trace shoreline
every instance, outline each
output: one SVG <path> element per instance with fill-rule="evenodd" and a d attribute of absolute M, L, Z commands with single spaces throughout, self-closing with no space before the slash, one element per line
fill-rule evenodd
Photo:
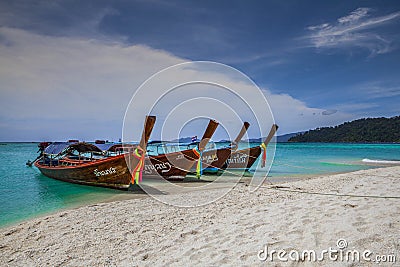
<path fill-rule="evenodd" d="M 30 216 L 23 219 L 17 220 L 1 225 L 0 226 L 0 231 L 7 228 L 11 227 L 28 222 L 32 220 L 38 219 L 56 214 L 60 212 L 68 211 L 102 203 L 108 203 L 116 201 L 120 201 L 132 199 L 137 198 L 145 197 L 145 195 L 134 194 L 130 194 L 122 192 L 118 191 L 113 195 L 110 193 L 105 194 L 99 193 L 90 193 L 93 194 L 99 194 L 102 196 L 108 196 L 104 199 L 100 199 L 97 195 L 93 200 L 92 198 L 83 200 L 80 202 L 69 204 L 64 207 L 58 208 L 54 210 L 47 211 L 43 211 L 39 213 L 35 214 L 31 214 Z M 80 198 L 86 198 L 89 196 L 86 195 Z M 47 178 L 50 179 L 52 178 Z"/>
<path fill-rule="evenodd" d="M 117 190 L 115 190 L 115 194 L 110 193 L 104 194 L 99 193 L 103 196 L 107 196 L 105 200 L 98 197 L 94 199 L 86 199 L 81 202 L 70 204 L 62 208 L 51 211 L 44 211 L 40 213 L 32 215 L 26 218 L 5 224 L 0 226 L 0 231 L 5 229 L 11 227 L 37 219 L 38 219 L 56 214 L 60 212 L 68 211 L 104 203 L 111 203 L 116 201 L 120 201 L 145 198 L 153 198 L 145 193 L 135 193 Z M 299 181 L 314 179 L 321 177 L 327 176 L 344 174 L 356 172 L 361 170 L 357 170 L 355 171 L 342 171 L 327 173 L 298 174 L 279 176 L 267 176 L 263 183 L 265 185 L 276 185 L 296 182 Z M 191 186 L 194 180 L 196 184 L 202 184 L 204 185 L 215 179 L 216 175 L 207 175 L 205 174 L 199 182 L 194 175 L 190 175 L 182 182 L 178 182 L 181 184 Z M 389 164 L 383 167 L 381 164 L 369 163 L 371 164 L 364 164 L 371 167 L 363 170 L 383 169 L 398 166 L 398 164 Z M 239 183 L 243 183 L 253 177 L 247 174 L 242 177 Z M 204 189 L 194 187 L 194 191 L 200 191 Z M 93 194 L 99 194 L 98 192 Z"/>
<path fill-rule="evenodd" d="M 144 193 L 136 193 L 128 192 L 117 190 L 112 190 L 116 192 L 113 195 L 111 190 L 108 194 L 101 193 L 92 193 L 94 194 L 98 194 L 107 198 L 101 200 L 100 197 L 95 197 L 95 199 L 86 199 L 80 202 L 70 204 L 65 207 L 50 211 L 45 211 L 35 214 L 23 219 L 10 222 L 6 224 L 0 225 L 0 230 L 10 227 L 36 219 L 41 219 L 39 218 L 50 216 L 59 212 L 67 211 L 98 204 L 105 203 L 135 199 L 151 197 Z M 308 175 L 302 174 L 286 177 L 278 177 L 279 181 L 276 182 L 278 183 L 308 179 L 310 176 L 317 177 L 321 175 L 313 174 Z M 216 175 L 203 175 L 202 181 L 198 181 L 196 177 L 188 175 L 189 180 L 186 177 L 186 181 L 178 183 L 185 185 L 190 185 L 194 180 L 196 184 L 206 184 L 210 182 L 204 179 L 210 178 L 215 179 Z M 265 181 L 266 182 L 272 177 L 267 177 Z M 244 179 L 251 178 L 246 176 Z M 88 197 L 84 196 L 83 198 Z"/>
<path fill-rule="evenodd" d="M 83 206 L 89 204 L 113 201 L 115 193 L 110 190 L 103 194 L 101 188 L 81 186 L 58 181 L 45 177 L 35 168 L 23 168 L 27 159 L 36 157 L 36 144 L 21 144 L 5 149 L 3 155 L 9 155 L 10 163 L 5 165 L 3 178 L 5 182 L 2 186 L 12 193 L 3 195 L 7 199 L 0 207 L 4 214 L 0 220 L 0 228 L 11 226 L 24 221 L 53 213 L 59 211 Z M 309 156 L 315 154 L 315 146 L 308 149 L 297 149 L 293 146 L 288 150 L 282 146 L 278 146 L 281 150 L 276 156 L 267 181 L 278 182 L 299 180 L 300 176 L 307 179 L 311 176 L 317 176 L 339 172 L 347 172 L 355 170 L 376 167 L 384 164 L 368 164 L 361 161 L 366 158 L 384 160 L 393 159 L 400 161 L 397 155 L 400 147 L 386 150 L 373 146 L 369 148 L 360 147 L 359 153 L 347 153 L 349 147 L 343 146 L 334 149 L 339 149 L 340 155 L 332 156 L 330 147 L 328 143 L 326 148 L 317 153 L 319 157 Z M 305 153 L 304 161 L 298 161 L 301 153 Z M 16 186 L 26 188 L 23 190 L 15 190 Z M 18 151 L 18 153 L 9 153 L 12 151 Z"/>
<path fill-rule="evenodd" d="M 251 194 L 245 183 L 240 183 L 222 198 L 208 205 L 194 208 L 178 208 L 161 203 L 149 197 L 100 203 L 58 212 L 1 229 L 0 265 L 40 265 L 44 264 L 57 265 L 61 264 L 70 265 L 148 265 L 159 264 L 176 265 L 199 264 L 203 265 L 244 264 L 252 265 L 262 263 L 257 257 L 257 252 L 267 245 L 274 249 L 294 250 L 311 249 L 320 250 L 335 246 L 335 242 L 340 238 L 347 240 L 349 247 L 360 250 L 368 249 L 376 253 L 387 254 L 395 253 L 399 261 L 398 249 L 400 245 L 400 194 L 400 166 L 396 166 L 314 177 L 298 181 L 284 183 L 284 189 L 307 191 L 311 194 L 278 190 L 267 184 Z M 185 194 L 190 197 L 210 198 L 215 191 L 197 190 Z M 311 192 L 338 194 L 343 196 L 316 195 Z M 341 262 L 333 262 L 328 259 L 327 264 L 341 267 Z M 399 199 L 383 198 L 386 196 L 395 196 Z M 352 197 L 348 195 L 359 195 L 364 197 Z"/>

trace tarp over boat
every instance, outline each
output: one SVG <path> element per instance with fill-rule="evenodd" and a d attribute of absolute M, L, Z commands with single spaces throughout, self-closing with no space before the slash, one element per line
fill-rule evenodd
<path fill-rule="evenodd" d="M 69 142 L 54 142 L 48 146 L 44 149 L 44 153 L 47 154 L 53 155 L 57 155 L 62 152 L 62 151 L 73 143 Z"/>
<path fill-rule="evenodd" d="M 96 144 L 94 145 L 102 151 L 109 151 L 110 148 L 116 144 L 113 143 L 106 143 L 102 144 Z"/>
<path fill-rule="evenodd" d="M 102 150 L 97 146 L 93 144 L 82 142 L 78 143 L 71 144 L 68 148 L 68 150 L 75 150 L 79 152 L 79 153 L 96 152 L 102 152 Z"/>
<path fill-rule="evenodd" d="M 58 155 L 64 151 L 67 150 L 75 150 L 79 152 L 79 153 L 94 152 L 100 152 L 104 151 L 100 149 L 100 148 L 93 144 L 82 142 L 75 143 L 67 142 L 55 142 L 46 147 L 44 151 L 45 154 L 54 155 Z"/>
<path fill-rule="evenodd" d="M 111 152 L 128 151 L 137 147 L 137 144 L 131 144 L 113 143 L 95 144 L 83 142 L 53 142 L 44 149 L 44 153 L 50 155 L 58 155 L 64 151 L 69 150 L 75 150 L 81 153 L 92 152 L 107 152 L 107 151 Z"/>
<path fill-rule="evenodd" d="M 103 144 L 96 144 L 94 145 L 100 149 L 100 150 L 105 151 L 115 152 L 127 150 L 134 148 L 138 147 L 137 146 L 136 144 L 131 144 L 113 143 L 107 143 Z"/>

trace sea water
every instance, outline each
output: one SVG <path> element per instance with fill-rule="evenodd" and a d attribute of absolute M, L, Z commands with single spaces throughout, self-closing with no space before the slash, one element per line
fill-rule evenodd
<path fill-rule="evenodd" d="M 94 187 L 77 185 L 59 181 L 43 176 L 36 167 L 28 167 L 25 163 L 29 160 L 33 161 L 38 156 L 37 151 L 38 150 L 37 143 L 0 143 L 0 227 L 44 214 L 71 207 L 76 207 L 84 204 L 97 202 L 108 199 L 116 194 L 120 194 L 120 191 Z"/>
<path fill-rule="evenodd" d="M 316 174 L 323 174 L 354 171 L 371 168 L 385 166 L 389 164 L 400 164 L 400 144 L 355 144 L 333 143 L 278 143 L 272 167 L 269 176 L 282 176 Z"/>
<path fill-rule="evenodd" d="M 34 160 L 37 155 L 37 143 L 0 143 L 0 227 L 1 227 L 44 214 L 89 203 L 93 203 L 109 199 L 117 194 L 122 194 L 121 191 L 67 183 L 49 178 L 42 175 L 37 168 L 25 166 L 26 160 Z M 394 163 L 400 160 L 400 144 L 337 144 L 315 143 L 277 143 L 275 155 L 269 177 L 286 177 L 311 174 L 321 174 L 343 172 L 365 169 L 380 166 L 385 166 L 385 160 Z M 272 160 L 271 145 L 267 152 L 267 159 Z M 252 166 L 252 172 L 258 165 L 258 161 Z M 260 144 L 250 144 L 255 146 Z"/>

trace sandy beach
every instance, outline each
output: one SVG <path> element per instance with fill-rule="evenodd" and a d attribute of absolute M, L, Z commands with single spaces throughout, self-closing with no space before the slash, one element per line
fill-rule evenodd
<path fill-rule="evenodd" d="M 316 177 L 292 182 L 271 185 L 267 183 L 255 192 L 251 193 L 246 183 L 240 183 L 224 197 L 209 205 L 193 208 L 178 208 L 158 202 L 149 196 L 97 204 L 60 212 L 28 221 L 0 230 L 0 266 L 6 266 L 151 266 L 158 265 L 187 266 L 191 265 L 212 266 L 229 265 L 308 266 L 374 266 L 379 261 L 393 261 L 390 255 L 396 257 L 397 262 L 383 262 L 382 266 L 398 266 L 400 259 L 400 166 Z M 331 248 L 343 252 L 356 250 L 362 254 L 367 250 L 371 253 L 355 262 L 339 258 L 334 261 L 325 254 L 323 262 L 312 262 L 312 255 L 298 260 L 291 260 L 306 250 L 314 250 L 319 258 L 322 251 Z M 201 190 L 190 192 L 194 198 L 210 198 L 218 189 L 205 191 Z M 273 250 L 286 252 L 279 260 L 277 253 L 271 255 Z"/>

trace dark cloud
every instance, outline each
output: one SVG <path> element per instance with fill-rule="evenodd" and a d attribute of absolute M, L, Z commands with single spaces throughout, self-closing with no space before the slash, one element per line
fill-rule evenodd
<path fill-rule="evenodd" d="M 326 110 L 322 112 L 322 115 L 331 115 L 336 113 L 338 111 L 335 109 L 329 109 L 331 110 Z"/>

